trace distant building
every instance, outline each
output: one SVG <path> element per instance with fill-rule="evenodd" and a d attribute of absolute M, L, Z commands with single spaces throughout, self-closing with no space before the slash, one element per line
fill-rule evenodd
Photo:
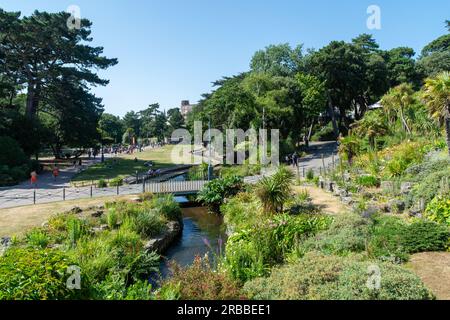
<path fill-rule="evenodd" d="M 189 100 L 184 100 L 180 102 L 182 103 L 181 104 L 180 111 L 183 117 L 186 119 L 188 113 L 190 113 L 195 105 L 190 104 Z"/>

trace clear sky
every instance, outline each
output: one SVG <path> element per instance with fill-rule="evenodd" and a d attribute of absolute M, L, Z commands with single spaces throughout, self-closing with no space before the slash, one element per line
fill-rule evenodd
<path fill-rule="evenodd" d="M 179 106 L 181 100 L 197 101 L 202 93 L 211 91 L 211 81 L 248 70 L 250 60 L 254 52 L 270 44 L 289 43 L 294 46 L 302 42 L 306 48 L 319 48 L 334 40 L 349 40 L 361 33 L 372 33 L 384 50 L 399 46 L 409 46 L 420 52 L 423 46 L 446 32 L 444 21 L 450 18 L 450 0 L 246 0 L 69 0 L 0 0 L 0 7 L 8 11 L 21 11 L 26 16 L 36 9 L 49 12 L 64 11 L 72 4 L 81 8 L 81 17 L 92 20 L 94 44 L 104 46 L 107 57 L 117 57 L 120 64 L 100 74 L 111 81 L 107 87 L 94 89 L 95 93 L 102 98 L 107 112 L 122 116 L 129 110 L 142 110 L 150 103 L 159 102 L 164 109 Z M 368 30 L 366 25 L 368 5 L 379 5 L 381 12 L 381 30 Z"/>

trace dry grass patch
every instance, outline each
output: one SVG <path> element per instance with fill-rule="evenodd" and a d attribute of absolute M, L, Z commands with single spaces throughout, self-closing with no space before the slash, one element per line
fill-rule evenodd
<path fill-rule="evenodd" d="M 319 208 L 324 212 L 330 214 L 338 214 L 349 211 L 349 208 L 345 205 L 336 197 L 331 194 L 326 192 L 318 187 L 308 186 L 295 186 L 294 189 L 295 192 L 298 193 L 302 192 L 303 190 L 307 190 L 309 194 L 313 204 Z"/>
<path fill-rule="evenodd" d="M 413 272 L 417 274 L 429 289 L 436 295 L 437 299 L 444 300 L 450 300 L 450 252 L 426 252 L 412 255 L 410 261 L 407 265 Z"/>
<path fill-rule="evenodd" d="M 10 236 L 23 233 L 32 228 L 40 226 L 53 215 L 67 211 L 76 206 L 82 208 L 87 208 L 91 206 L 103 205 L 105 202 L 109 201 L 134 198 L 137 196 L 130 195 L 128 196 L 116 196 L 91 199 L 80 199 L 61 202 L 57 202 L 19 207 L 0 209 L 0 237 L 6 236 Z"/>

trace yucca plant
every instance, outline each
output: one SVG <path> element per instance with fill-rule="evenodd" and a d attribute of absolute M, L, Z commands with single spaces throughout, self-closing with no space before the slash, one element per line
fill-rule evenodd
<path fill-rule="evenodd" d="M 422 98 L 432 118 L 437 119 L 440 123 L 444 122 L 446 131 L 446 137 L 449 155 L 450 155 L 450 72 L 447 71 L 440 74 L 433 78 L 428 78 L 425 83 L 423 90 Z"/>
<path fill-rule="evenodd" d="M 294 175 L 292 171 L 285 167 L 280 167 L 276 173 L 272 176 L 263 178 L 256 186 L 256 193 L 260 200 L 263 205 L 263 209 L 265 213 L 278 213 L 283 211 L 284 203 L 288 200 L 292 193 L 292 186 Z"/>

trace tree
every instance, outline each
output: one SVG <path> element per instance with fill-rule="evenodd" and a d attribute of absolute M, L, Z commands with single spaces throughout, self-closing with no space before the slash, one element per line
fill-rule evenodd
<path fill-rule="evenodd" d="M 441 122 L 445 123 L 446 137 L 449 154 L 450 156 L 450 73 L 446 71 L 432 78 L 428 78 L 425 82 L 423 93 L 422 97 L 428 109 L 431 116 Z"/>
<path fill-rule="evenodd" d="M 418 62 L 418 65 L 421 70 L 421 72 L 427 76 L 434 76 L 441 72 L 450 70 L 450 33 L 449 33 L 434 40 L 423 48 L 421 56 Z M 447 19 L 446 24 L 449 32 L 450 30 L 449 21 Z"/>
<path fill-rule="evenodd" d="M 367 137 L 371 148 L 374 150 L 376 146 L 375 145 L 375 140 L 377 136 L 382 136 L 388 132 L 388 128 L 386 120 L 384 114 L 381 110 L 375 110 L 366 113 L 362 119 L 358 121 L 352 126 L 354 134 L 360 137 Z"/>
<path fill-rule="evenodd" d="M 170 109 L 167 111 L 168 125 L 168 133 L 169 135 L 175 130 L 182 128 L 184 128 L 185 124 L 184 119 L 181 113 L 179 108 L 172 108 L 174 109 Z"/>
<path fill-rule="evenodd" d="M 29 17 L 20 17 L 20 12 L 8 13 L 0 9 L 0 30 L 1 36 L 0 49 L 2 60 L 7 66 L 7 75 L 15 78 L 18 84 L 26 86 L 27 98 L 25 113 L 31 119 L 35 118 L 39 109 L 39 105 L 49 88 L 63 77 L 76 79 L 85 85 L 106 85 L 109 81 L 101 79 L 90 70 L 94 69 L 105 69 L 118 63 L 116 59 L 109 59 L 101 55 L 103 51 L 103 47 L 92 47 L 85 44 L 92 41 L 90 28 L 92 23 L 85 18 L 80 21 L 80 28 L 69 29 L 66 24 L 70 15 L 64 12 L 58 13 L 49 13 L 36 11 Z"/>
<path fill-rule="evenodd" d="M 111 138 L 114 143 L 120 143 L 122 139 L 124 132 L 124 125 L 122 120 L 117 116 L 107 113 L 103 113 L 100 118 L 99 123 L 99 127 L 104 137 Z"/>
<path fill-rule="evenodd" d="M 416 86 L 418 86 L 420 82 L 420 76 L 417 70 L 415 61 L 413 58 L 415 54 L 414 50 L 412 48 L 404 47 L 398 47 L 384 53 L 385 59 L 387 62 L 387 66 L 389 82 L 389 87 L 393 87 L 399 85 L 403 83 L 411 83 Z"/>
<path fill-rule="evenodd" d="M 83 85 L 71 79 L 64 78 L 53 82 L 48 88 L 48 93 L 42 98 L 38 120 L 42 123 L 46 133 L 43 139 L 53 150 L 55 157 L 61 156 L 61 152 L 63 145 L 67 145 L 81 148 L 91 146 L 99 141 L 100 137 L 98 131 L 98 122 L 103 111 L 103 107 L 101 104 L 102 99 L 86 91 Z"/>
<path fill-rule="evenodd" d="M 414 91 L 411 84 L 402 83 L 404 84 L 399 85 L 392 89 L 382 98 L 381 103 L 392 125 L 398 119 L 400 119 L 403 129 L 409 134 L 411 134 L 411 130 L 406 120 L 405 115 L 405 111 L 415 102 L 414 95 Z"/>
<path fill-rule="evenodd" d="M 337 137 L 339 129 L 342 125 L 347 112 L 351 109 L 355 102 L 355 97 L 361 96 L 365 89 L 365 80 L 366 70 L 364 57 L 362 49 L 352 44 L 349 44 L 342 41 L 332 41 L 329 45 L 311 54 L 307 59 L 307 69 L 313 74 L 326 83 L 328 99 L 328 112 L 332 120 L 334 132 Z M 336 117 L 334 108 L 339 107 L 339 126 L 336 121 Z"/>
<path fill-rule="evenodd" d="M 139 114 L 133 111 L 128 111 L 125 115 L 123 119 L 123 122 L 126 129 L 133 129 L 134 134 L 135 134 L 140 137 L 142 123 Z"/>
<path fill-rule="evenodd" d="M 291 48 L 289 44 L 270 45 L 263 50 L 257 51 L 252 58 L 250 64 L 252 72 L 267 73 L 274 76 L 286 76 L 293 75 L 302 70 L 302 60 L 303 56 L 302 51 L 303 46 L 301 44 L 295 48 Z"/>

